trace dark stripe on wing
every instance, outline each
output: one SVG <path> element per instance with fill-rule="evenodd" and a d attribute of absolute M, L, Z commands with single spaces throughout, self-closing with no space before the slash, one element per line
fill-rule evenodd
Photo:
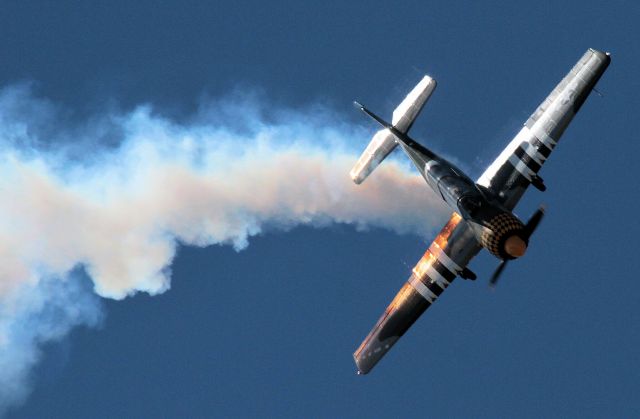
<path fill-rule="evenodd" d="M 532 157 L 528 155 L 521 145 L 513 152 L 522 162 L 526 164 L 528 168 L 532 170 L 536 174 L 541 167 L 541 165 L 535 161 Z"/>

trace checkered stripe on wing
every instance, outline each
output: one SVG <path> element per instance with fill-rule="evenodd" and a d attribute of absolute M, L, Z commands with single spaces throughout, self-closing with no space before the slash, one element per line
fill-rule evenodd
<path fill-rule="evenodd" d="M 504 257 L 502 249 L 504 240 L 511 235 L 511 233 L 522 230 L 524 226 L 521 221 L 514 216 L 508 213 L 502 213 L 492 218 L 487 224 L 487 227 L 484 231 L 481 237 L 481 244 L 494 255 L 500 258 Z"/>

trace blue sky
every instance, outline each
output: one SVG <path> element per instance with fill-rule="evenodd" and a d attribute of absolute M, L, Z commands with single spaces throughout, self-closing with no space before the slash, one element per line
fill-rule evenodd
<path fill-rule="evenodd" d="M 0 17 L 0 83 L 6 91 L 17 85 L 26 87 L 27 108 L 11 107 L 37 135 L 35 144 L 28 144 L 31 154 L 66 148 L 77 139 L 72 160 L 80 166 L 116 156 L 122 140 L 121 127 L 108 125 L 106 132 L 94 128 L 104 114 L 130 115 L 141 104 L 148 104 L 152 116 L 185 128 L 193 124 L 234 126 L 238 110 L 224 111 L 233 98 L 249 98 L 267 126 L 274 119 L 317 129 L 319 120 L 344 133 L 340 147 L 355 156 L 376 128 L 351 106 L 358 99 L 382 115 L 387 115 L 425 72 L 440 84 L 411 133 L 425 145 L 445 154 L 476 178 L 515 134 L 530 114 L 589 46 L 612 52 L 612 63 L 597 87 L 604 97 L 591 95 L 541 174 L 549 189 L 544 194 L 530 190 L 515 211 L 525 220 L 542 201 L 547 204 L 547 213 L 525 258 L 509 265 L 495 293 L 485 285 L 498 262 L 485 252 L 469 265 L 481 277 L 476 282 L 459 281 L 414 326 L 369 376 L 357 377 L 351 355 L 408 276 L 433 236 L 423 234 L 398 234 L 372 220 L 364 231 L 349 223 L 267 226 L 239 252 L 227 244 L 198 247 L 181 245 L 171 266 L 171 289 L 154 297 L 141 292 L 122 301 L 85 296 L 94 286 L 79 268 L 81 294 L 102 307 L 92 320 L 94 327 L 74 327 L 65 337 L 43 343 L 41 361 L 30 372 L 28 399 L 10 408 L 6 417 L 633 417 L 640 414 L 636 156 L 639 154 L 635 114 L 639 104 L 640 82 L 637 77 L 640 8 L 635 2 L 502 2 L 427 4 L 425 2 L 13 2 L 5 5 Z M 447 221 L 442 214 L 424 214 L 434 224 Z M 331 131 L 317 140 L 322 146 L 332 142 Z M 105 236 L 114 247 L 125 238 Z M 419 225 L 422 222 L 414 215 L 406 225 Z M 5 133 L 3 150 L 22 145 L 8 144 Z M 239 156 L 247 142 L 238 141 Z"/>

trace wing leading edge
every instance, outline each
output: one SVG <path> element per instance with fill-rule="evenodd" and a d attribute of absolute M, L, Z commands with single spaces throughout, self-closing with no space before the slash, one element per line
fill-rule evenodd
<path fill-rule="evenodd" d="M 355 352 L 354 358 L 360 374 L 368 373 L 420 316 L 426 309 L 430 307 L 477 253 L 481 248 L 468 225 L 458 214 L 454 213 L 420 260 L 413 269 L 410 277 L 387 308 L 372 330 Z"/>

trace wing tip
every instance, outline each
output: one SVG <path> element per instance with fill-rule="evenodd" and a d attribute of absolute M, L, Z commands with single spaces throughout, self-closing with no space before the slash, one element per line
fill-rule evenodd
<path fill-rule="evenodd" d="M 368 371 L 364 370 L 360 364 L 358 355 L 359 351 L 359 350 L 353 353 L 353 358 L 357 369 L 356 374 L 359 375 L 365 375 Z"/>

